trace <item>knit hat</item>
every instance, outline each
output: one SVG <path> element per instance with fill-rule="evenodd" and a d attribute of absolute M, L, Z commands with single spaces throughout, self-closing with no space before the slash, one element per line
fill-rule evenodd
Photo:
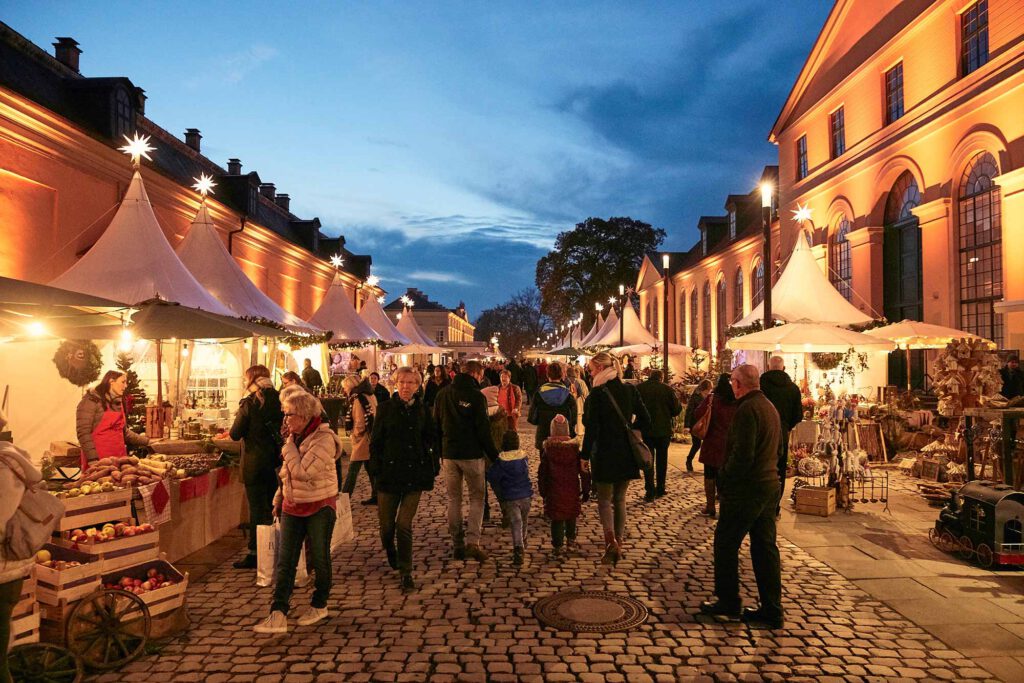
<path fill-rule="evenodd" d="M 513 430 L 506 430 L 503 436 L 501 450 L 503 452 L 517 451 L 520 447 L 519 436 L 517 431 Z"/>
<path fill-rule="evenodd" d="M 558 414 L 552 420 L 550 424 L 550 437 L 569 437 L 569 425 L 564 415 Z"/>

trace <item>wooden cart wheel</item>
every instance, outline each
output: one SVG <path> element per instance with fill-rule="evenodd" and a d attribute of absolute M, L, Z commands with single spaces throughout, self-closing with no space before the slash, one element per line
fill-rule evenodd
<path fill-rule="evenodd" d="M 116 668 L 133 660 L 143 652 L 150 632 L 151 618 L 146 604 L 135 594 L 118 589 L 102 589 L 84 598 L 71 609 L 65 625 L 65 635 L 68 648 L 79 655 L 87 667 L 98 670 L 106 670 Z"/>
<path fill-rule="evenodd" d="M 953 553 L 957 546 L 957 540 L 949 530 L 944 530 L 939 536 L 939 549 L 948 553 Z"/>
<path fill-rule="evenodd" d="M 985 568 L 992 567 L 994 556 L 992 549 L 986 543 L 980 543 L 977 548 L 977 560 L 979 565 Z"/>
<path fill-rule="evenodd" d="M 974 555 L 974 548 L 971 539 L 966 536 L 961 536 L 958 542 L 957 555 L 965 560 L 970 560 Z"/>
<path fill-rule="evenodd" d="M 84 673 L 82 662 L 76 654 L 65 648 L 47 643 L 31 643 L 15 647 L 8 653 L 8 665 L 13 680 L 22 683 L 77 683 L 82 680 Z"/>
<path fill-rule="evenodd" d="M 941 550 L 940 541 L 940 535 L 933 526 L 928 532 L 928 538 L 932 545 Z"/>

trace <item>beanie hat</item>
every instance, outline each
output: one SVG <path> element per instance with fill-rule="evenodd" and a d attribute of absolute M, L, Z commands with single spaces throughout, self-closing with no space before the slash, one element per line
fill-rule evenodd
<path fill-rule="evenodd" d="M 513 430 L 508 430 L 503 434 L 501 450 L 503 452 L 517 451 L 520 447 L 518 431 Z"/>
<path fill-rule="evenodd" d="M 550 436 L 555 437 L 569 437 L 569 425 L 564 415 L 558 414 L 552 420 L 550 424 Z"/>

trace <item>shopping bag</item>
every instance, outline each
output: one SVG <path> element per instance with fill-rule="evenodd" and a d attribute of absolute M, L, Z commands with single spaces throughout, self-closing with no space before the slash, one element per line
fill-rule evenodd
<path fill-rule="evenodd" d="M 281 531 L 279 522 L 275 521 L 273 525 L 257 525 L 257 573 L 256 586 L 267 587 L 274 585 L 276 578 L 276 571 L 279 555 L 279 550 Z M 300 587 L 308 584 L 308 577 L 305 558 L 305 546 L 300 552 L 295 578 L 295 585 Z"/>
<path fill-rule="evenodd" d="M 337 551 L 340 546 L 345 543 L 354 540 L 354 531 L 350 497 L 349 493 L 339 493 L 336 502 L 337 512 L 337 516 L 331 539 L 331 553 Z"/>

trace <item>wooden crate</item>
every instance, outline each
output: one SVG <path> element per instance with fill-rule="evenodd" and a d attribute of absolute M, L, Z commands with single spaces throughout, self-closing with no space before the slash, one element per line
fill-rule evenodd
<path fill-rule="evenodd" d="M 12 619 L 11 624 L 9 647 L 14 647 L 29 643 L 37 643 L 40 639 L 40 612 L 37 604 L 34 606 L 31 612 L 23 616 Z"/>
<path fill-rule="evenodd" d="M 76 529 L 83 529 L 108 522 L 133 522 L 131 503 L 133 489 L 130 487 L 108 492 L 91 494 L 72 498 L 63 498 L 65 512 L 58 528 L 62 531 L 70 531 Z"/>
<path fill-rule="evenodd" d="M 172 579 L 178 582 L 171 586 L 152 590 L 138 595 L 146 604 L 152 617 L 156 617 L 180 608 L 184 603 L 188 582 L 188 574 L 179 572 L 175 567 L 164 559 L 157 559 L 102 575 L 102 585 L 116 584 L 124 577 L 146 580 L 149 569 L 155 569 L 167 579 Z"/>
<path fill-rule="evenodd" d="M 31 572 L 23 580 L 21 593 L 12 613 L 12 618 L 18 618 L 29 614 L 34 610 L 36 603 L 36 597 L 37 585 L 35 576 Z"/>
<path fill-rule="evenodd" d="M 801 487 L 796 490 L 796 499 L 794 509 L 798 514 L 806 514 L 827 517 L 836 511 L 836 490 L 831 487 Z"/>
<path fill-rule="evenodd" d="M 36 594 L 39 604 L 54 606 L 61 604 L 61 601 L 74 602 L 100 587 L 99 577 L 102 571 L 102 563 L 96 555 L 78 551 L 54 544 L 47 544 L 43 547 L 50 552 L 53 560 L 73 561 L 82 562 L 80 566 L 64 569 L 57 569 L 36 564 L 35 573 L 37 583 Z M 44 613 L 44 618 L 49 618 Z"/>
<path fill-rule="evenodd" d="M 86 553 L 95 557 L 101 562 L 101 572 L 105 573 L 156 559 L 159 555 L 159 534 L 154 531 L 129 537 L 123 537 L 100 543 L 74 543 L 68 539 L 60 538 L 55 538 L 54 542 L 61 546 Z"/>

